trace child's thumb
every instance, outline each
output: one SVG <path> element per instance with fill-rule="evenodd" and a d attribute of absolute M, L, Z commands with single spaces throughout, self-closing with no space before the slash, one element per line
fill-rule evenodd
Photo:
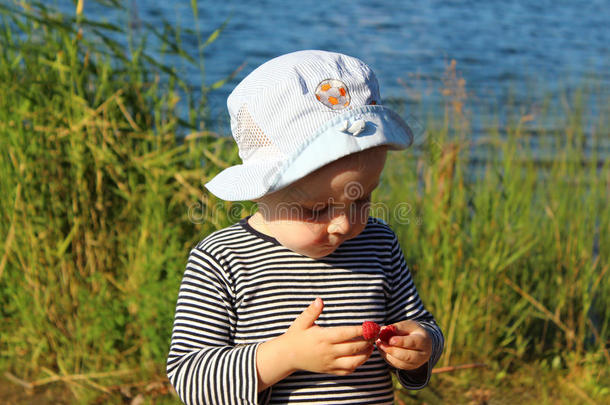
<path fill-rule="evenodd" d="M 324 307 L 324 304 L 321 298 L 316 298 L 295 320 L 291 326 L 291 328 L 301 329 L 306 329 L 314 325 L 315 322 L 322 312 Z"/>

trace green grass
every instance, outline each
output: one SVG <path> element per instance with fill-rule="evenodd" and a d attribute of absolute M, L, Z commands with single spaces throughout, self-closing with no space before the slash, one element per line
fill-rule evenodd
<path fill-rule="evenodd" d="M 127 55 L 107 34 L 121 30 L 109 24 L 101 27 L 78 16 L 76 20 L 46 11 L 42 6 L 21 7 L 16 5 L 2 11 L 0 74 L 0 164 L 1 224 L 2 246 L 0 262 L 2 333 L 0 339 L 1 368 L 11 370 L 26 380 L 105 371 L 134 370 L 127 375 L 133 380 L 163 374 L 177 291 L 189 246 L 222 224 L 222 215 L 217 222 L 194 223 L 189 220 L 189 207 L 205 210 L 208 199 L 201 195 L 200 181 L 218 168 L 214 163 L 235 162 L 237 154 L 226 139 L 220 139 L 199 126 L 200 107 L 189 101 L 191 122 L 181 122 L 177 109 L 179 95 L 193 96 L 176 73 L 147 56 L 142 45 Z M 98 394 L 95 378 L 68 382 L 74 397 L 82 400 Z M 175 135 L 178 130 L 187 131 L 186 139 L 179 142 Z M 120 380 L 107 377 L 102 384 Z"/>
<path fill-rule="evenodd" d="M 141 395 L 149 403 L 177 403 L 163 374 L 177 292 L 189 248 L 210 232 L 230 224 L 251 210 L 252 205 L 223 202 L 202 191 L 202 183 L 239 158 L 231 140 L 205 130 L 205 94 L 223 82 L 202 86 L 198 94 L 181 80 L 179 71 L 148 54 L 147 44 L 133 41 L 127 53 L 111 35 L 130 35 L 117 25 L 89 21 L 85 15 L 62 16 L 35 3 L 0 5 L 0 216 L 0 317 L 0 370 L 11 379 L 17 397 L 26 384 L 39 396 L 47 389 L 66 403 L 121 403 Z M 393 151 L 374 201 L 404 211 L 390 211 L 386 218 L 398 234 L 424 303 L 433 311 L 446 336 L 446 349 L 439 366 L 484 362 L 488 368 L 435 375 L 431 387 L 419 393 L 401 393 L 404 402 L 478 401 L 516 398 L 545 403 L 602 402 L 610 397 L 607 340 L 609 324 L 610 288 L 608 277 L 610 244 L 609 165 L 606 155 L 582 159 L 586 137 L 594 146 L 609 134 L 607 104 L 597 116 L 587 112 L 587 89 L 567 97 L 561 109 L 545 108 L 536 119 L 557 119 L 559 129 L 542 133 L 553 158 L 542 164 L 530 148 L 529 116 L 515 115 L 507 126 L 491 125 L 492 130 L 473 145 L 466 109 L 465 85 L 451 65 L 440 90 L 447 100 L 444 115 L 427 121 L 428 141 L 402 154 Z M 166 54 L 203 69 L 203 52 L 195 60 L 184 53 L 179 39 L 185 34 L 197 35 L 201 50 L 221 32 L 217 30 L 204 39 L 200 32 L 167 27 L 159 33 Z M 486 155 L 475 176 L 469 161 L 473 153 Z"/>
<path fill-rule="evenodd" d="M 389 207 L 407 203 L 410 211 L 406 216 L 389 215 L 388 220 L 398 231 L 402 246 L 414 272 L 422 296 L 443 327 L 447 340 L 441 364 L 484 363 L 490 367 L 484 371 L 471 371 L 469 383 L 486 378 L 488 388 L 501 387 L 525 369 L 531 371 L 535 386 L 535 375 L 549 371 L 548 379 L 554 381 L 552 388 L 539 391 L 532 402 L 551 394 L 550 402 L 565 401 L 600 403 L 610 395 L 607 340 L 609 324 L 610 288 L 608 281 L 610 242 L 610 208 L 608 201 L 610 164 L 595 145 L 608 139 L 607 114 L 595 117 L 586 114 L 584 95 L 578 92 L 571 101 L 572 111 L 547 111 L 560 121 L 559 129 L 535 134 L 549 142 L 546 151 L 553 150 L 552 159 L 546 161 L 529 146 L 532 135 L 524 126 L 525 119 L 517 117 L 514 124 L 503 128 L 496 127 L 471 150 L 473 142 L 469 141 L 463 114 L 451 104 L 456 98 L 448 99 L 446 120 L 438 127 L 432 122 L 422 153 L 395 154 L 385 172 L 386 186 L 375 197 Z M 469 158 L 475 153 L 486 156 L 486 163 L 475 176 L 467 176 L 475 170 Z M 584 157 L 585 135 L 593 146 L 591 157 Z M 582 128 L 592 120 L 594 132 L 586 136 Z"/>

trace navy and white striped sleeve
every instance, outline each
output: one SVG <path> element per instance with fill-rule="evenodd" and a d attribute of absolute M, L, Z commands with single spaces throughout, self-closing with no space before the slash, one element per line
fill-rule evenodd
<path fill-rule="evenodd" d="M 424 388 L 428 384 L 434 366 L 441 356 L 444 344 L 444 337 L 432 314 L 426 310 L 418 294 L 397 238 L 395 235 L 392 244 L 392 272 L 391 276 L 392 293 L 388 307 L 387 318 L 387 324 L 391 324 L 406 320 L 412 320 L 418 322 L 428 333 L 432 341 L 432 353 L 429 361 L 417 370 L 397 370 L 397 377 L 402 386 L 412 390 Z"/>
<path fill-rule="evenodd" d="M 232 296 L 231 281 L 221 265 L 211 256 L 196 248 L 191 251 L 179 292 L 176 308 L 174 324 L 167 363 L 167 375 L 182 401 L 187 405 L 202 404 L 257 404 L 257 381 L 256 356 L 257 344 L 233 346 L 231 340 L 235 316 L 232 306 Z"/>

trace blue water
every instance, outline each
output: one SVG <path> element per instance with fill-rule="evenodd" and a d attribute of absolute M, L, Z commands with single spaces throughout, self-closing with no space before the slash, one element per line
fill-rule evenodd
<path fill-rule="evenodd" d="M 591 111 L 598 111 L 600 100 L 607 101 L 610 87 L 610 0 L 534 1 L 519 0 L 453 1 L 434 0 L 418 2 L 373 0 L 325 1 L 302 0 L 298 1 L 277 0 L 243 1 L 198 1 L 198 26 L 204 38 L 228 19 L 228 24 L 217 40 L 205 48 L 205 74 L 203 78 L 195 65 L 176 64 L 187 82 L 197 88 L 202 82 L 210 84 L 227 76 L 240 66 L 244 66 L 234 80 L 209 95 L 210 109 L 217 125 L 222 131 L 226 130 L 226 97 L 237 82 L 257 66 L 274 56 L 301 49 L 324 49 L 342 52 L 361 58 L 372 66 L 378 77 L 383 99 L 404 101 L 407 106 L 405 114 L 423 112 L 422 106 L 443 106 L 440 91 L 444 71 L 451 60 L 456 59 L 458 73 L 465 79 L 468 96 L 467 106 L 476 123 L 482 127 L 495 118 L 503 119 L 510 102 L 512 109 L 524 114 L 539 111 L 545 97 L 555 100 L 585 85 L 593 88 Z M 155 0 L 131 0 L 129 16 L 119 15 L 90 1 L 85 2 L 85 15 L 114 22 L 123 20 L 135 28 L 134 34 L 142 36 L 141 21 L 151 22 L 161 28 L 164 21 L 182 27 L 196 28 L 190 0 L 160 2 Z M 197 56 L 197 43 L 194 37 L 185 35 L 183 45 L 192 56 Z M 74 9 L 72 1 L 63 0 L 58 3 L 65 11 Z M 153 50 L 158 44 L 149 36 L 149 45 Z M 537 122 L 541 127 L 549 123 Z"/>

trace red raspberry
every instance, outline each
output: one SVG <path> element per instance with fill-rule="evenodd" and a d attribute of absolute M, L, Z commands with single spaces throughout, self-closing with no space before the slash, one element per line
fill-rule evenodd
<path fill-rule="evenodd" d="M 380 326 L 376 323 L 372 321 L 366 321 L 362 324 L 363 332 L 363 336 L 365 340 L 374 341 L 376 340 L 380 331 Z"/>
<path fill-rule="evenodd" d="M 381 330 L 379 334 L 379 339 L 385 343 L 385 344 L 389 344 L 389 342 L 390 338 L 397 335 L 397 330 L 396 326 L 392 325 L 388 325 L 390 326 L 384 326 Z"/>

